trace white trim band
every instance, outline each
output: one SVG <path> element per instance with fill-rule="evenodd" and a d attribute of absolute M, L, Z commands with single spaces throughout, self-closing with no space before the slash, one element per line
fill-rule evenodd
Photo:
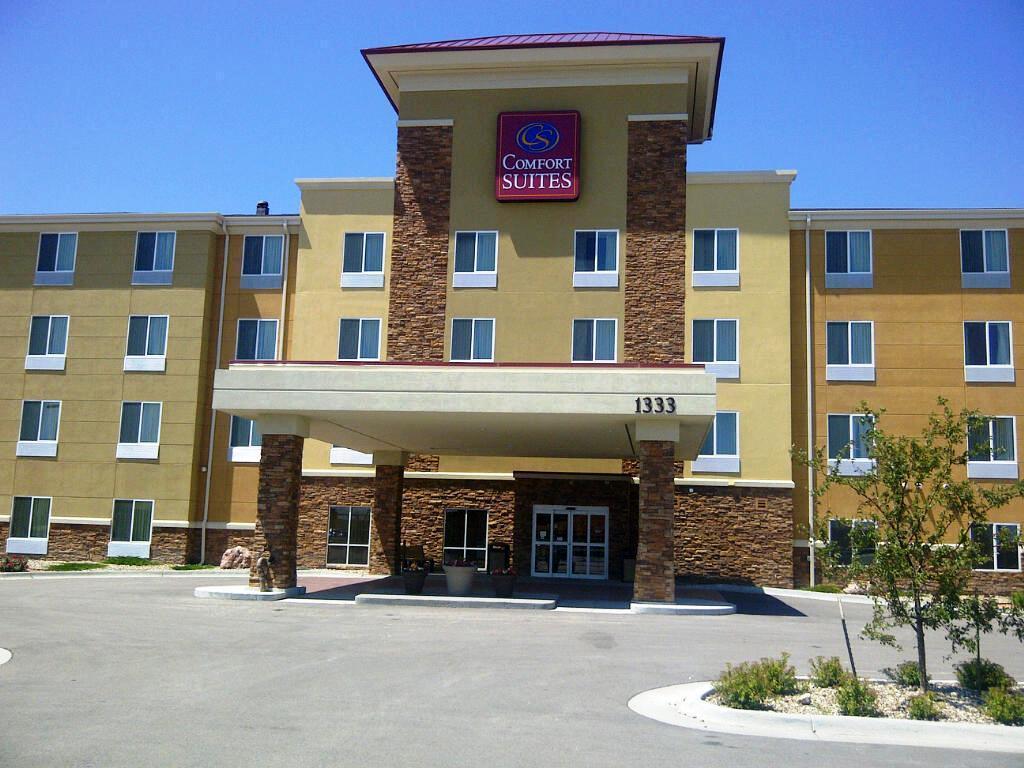
<path fill-rule="evenodd" d="M 396 126 L 400 128 L 407 127 L 449 127 L 453 126 L 454 122 L 452 118 L 438 118 L 434 119 L 399 119 Z"/>
<path fill-rule="evenodd" d="M 670 121 L 688 121 L 689 118 L 688 113 L 658 113 L 654 114 L 630 114 L 627 118 L 628 122 Z"/>

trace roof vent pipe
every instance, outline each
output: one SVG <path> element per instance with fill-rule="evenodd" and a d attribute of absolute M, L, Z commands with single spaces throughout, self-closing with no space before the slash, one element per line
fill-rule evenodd
<path fill-rule="evenodd" d="M 269 216 L 269 201 L 262 200 L 257 203 L 256 210 L 256 215 L 261 216 Z"/>

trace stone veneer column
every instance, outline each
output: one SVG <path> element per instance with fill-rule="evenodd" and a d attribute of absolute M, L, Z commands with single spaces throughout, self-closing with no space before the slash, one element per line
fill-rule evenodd
<path fill-rule="evenodd" d="M 405 456 L 385 457 L 378 452 L 375 456 L 375 474 L 374 503 L 372 508 L 369 570 L 370 574 L 399 574 L 401 565 L 399 554 L 401 539 L 402 500 L 404 489 L 404 468 Z"/>
<path fill-rule="evenodd" d="M 252 559 L 249 580 L 250 586 L 258 587 L 259 581 L 256 565 L 258 559 L 265 551 L 271 554 L 270 570 L 272 587 L 285 589 L 296 587 L 296 556 L 298 513 L 304 437 L 298 434 L 281 434 L 264 431 L 260 458 L 256 525 L 253 538 Z"/>
<path fill-rule="evenodd" d="M 674 550 L 674 464 L 675 442 L 670 440 L 642 440 L 638 441 L 640 483 L 639 504 L 638 546 L 633 598 L 634 602 L 675 602 Z"/>
<path fill-rule="evenodd" d="M 684 363 L 686 142 L 687 127 L 684 121 L 631 119 L 628 124 L 624 316 L 624 361 L 640 363 Z"/>

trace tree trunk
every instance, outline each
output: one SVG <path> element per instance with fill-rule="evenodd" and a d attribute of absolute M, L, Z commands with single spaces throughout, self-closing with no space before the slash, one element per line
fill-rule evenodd
<path fill-rule="evenodd" d="M 928 681 L 926 659 L 925 640 L 923 620 L 921 612 L 921 605 L 920 596 L 915 593 L 914 597 L 915 619 L 915 630 L 917 650 L 919 675 L 919 686 L 922 693 L 928 693 Z"/>

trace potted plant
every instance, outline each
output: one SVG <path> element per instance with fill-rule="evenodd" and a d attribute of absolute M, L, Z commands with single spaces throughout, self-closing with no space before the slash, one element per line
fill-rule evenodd
<path fill-rule="evenodd" d="M 496 597 L 509 598 L 513 596 L 516 577 L 515 569 L 511 567 L 505 568 L 495 568 L 491 573 L 491 582 Z"/>
<path fill-rule="evenodd" d="M 443 565 L 446 576 L 448 594 L 454 596 L 463 596 L 468 594 L 472 589 L 477 570 L 475 562 L 461 559 L 456 559 L 452 563 Z"/>
<path fill-rule="evenodd" d="M 427 574 L 427 570 L 418 562 L 408 562 L 402 570 L 402 575 L 405 593 L 411 595 L 421 595 Z"/>

